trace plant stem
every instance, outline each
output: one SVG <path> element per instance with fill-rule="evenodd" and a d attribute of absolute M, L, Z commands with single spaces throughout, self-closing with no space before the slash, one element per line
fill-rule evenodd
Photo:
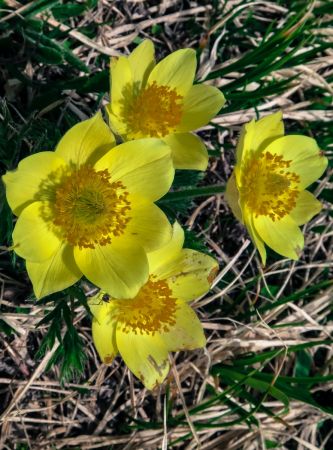
<path fill-rule="evenodd" d="M 225 185 L 211 185 L 209 186 L 205 186 L 196 188 L 188 189 L 184 189 L 177 191 L 167 193 L 161 200 L 161 202 L 164 202 L 183 200 L 183 199 L 199 197 L 215 195 L 216 194 L 221 194 L 225 192 Z"/>

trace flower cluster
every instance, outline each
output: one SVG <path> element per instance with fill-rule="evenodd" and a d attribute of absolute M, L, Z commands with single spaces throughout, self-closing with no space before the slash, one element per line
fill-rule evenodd
<path fill-rule="evenodd" d="M 36 153 L 22 160 L 15 171 L 10 171 L 3 177 L 8 202 L 17 219 L 13 234 L 13 250 L 26 261 L 26 266 L 36 297 L 41 298 L 69 287 L 84 276 L 101 290 L 88 301 L 93 316 L 92 331 L 94 343 L 102 361 L 109 364 L 119 352 L 131 371 L 150 389 L 162 382 L 169 372 L 168 352 L 204 347 L 205 341 L 202 325 L 188 302 L 208 292 L 218 269 L 216 259 L 204 254 L 184 247 L 184 233 L 177 221 L 172 226 L 164 213 L 155 203 L 170 190 L 176 169 L 206 170 L 209 155 L 204 144 L 192 131 L 207 124 L 221 109 L 225 101 L 223 94 L 216 87 L 203 84 L 193 84 L 196 70 L 196 53 L 190 49 L 177 50 L 156 64 L 153 43 L 146 39 L 129 56 L 111 60 L 111 102 L 107 105 L 108 125 L 100 112 L 71 128 L 62 138 L 54 151 Z M 235 215 L 246 227 L 265 264 L 266 258 L 265 243 L 281 255 L 297 259 L 304 245 L 300 226 L 321 210 L 321 204 L 304 188 L 320 177 L 328 162 L 312 138 L 301 136 L 284 136 L 282 116 L 279 112 L 256 121 L 252 121 L 243 127 L 237 149 L 237 163 L 227 185 L 226 197 Z"/>
<path fill-rule="evenodd" d="M 291 259 L 298 259 L 304 246 L 304 238 L 298 226 L 308 221 L 321 210 L 321 204 L 306 188 L 320 177 L 326 169 L 328 161 L 314 139 L 299 135 L 284 135 L 284 128 L 281 111 L 267 116 L 257 121 L 253 120 L 249 123 L 243 126 L 236 151 L 236 163 L 234 171 L 227 184 L 226 198 L 234 214 L 246 227 L 261 256 L 262 262 L 266 264 L 266 253 L 265 244 L 281 255 Z"/>

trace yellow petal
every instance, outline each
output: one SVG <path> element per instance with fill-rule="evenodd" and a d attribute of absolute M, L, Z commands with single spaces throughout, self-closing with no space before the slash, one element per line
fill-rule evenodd
<path fill-rule="evenodd" d="M 263 266 L 267 265 L 266 264 L 266 259 L 267 255 L 264 243 L 260 236 L 258 234 L 254 226 L 253 222 L 253 218 L 252 214 L 247 213 L 245 209 L 244 210 L 244 223 L 247 229 L 252 241 L 254 245 L 257 249 L 258 250 L 261 257 Z"/>
<path fill-rule="evenodd" d="M 322 208 L 321 202 L 316 199 L 313 194 L 307 191 L 301 191 L 297 199 L 295 208 L 291 211 L 290 215 L 297 225 L 302 225 L 309 221 L 314 216 L 320 212 Z"/>
<path fill-rule="evenodd" d="M 156 332 L 155 336 L 143 334 L 143 335 L 132 332 L 126 332 L 122 331 L 121 324 L 118 323 L 118 327 L 116 333 L 116 340 L 118 349 L 125 363 L 134 375 L 139 378 L 146 388 L 151 390 L 164 381 L 169 371 L 168 352 L 162 339 Z"/>
<path fill-rule="evenodd" d="M 288 160 L 292 161 L 288 170 L 295 173 L 300 176 L 300 181 L 299 185 L 300 189 L 304 189 L 318 179 L 323 173 L 327 167 L 328 161 L 319 148 L 315 140 L 307 136 L 295 135 L 288 135 L 275 140 L 266 149 L 266 151 L 274 154 L 282 155 L 284 160 Z"/>
<path fill-rule="evenodd" d="M 103 119 L 100 111 L 90 119 L 81 122 L 72 127 L 63 137 L 58 144 L 55 153 L 68 163 L 72 163 L 78 165 L 87 164 L 93 164 L 115 145 L 115 140 L 114 136 L 109 128 L 103 120 Z"/>
<path fill-rule="evenodd" d="M 191 87 L 184 100 L 183 107 L 183 116 L 180 124 L 177 128 L 177 131 L 182 132 L 191 131 L 208 124 L 211 119 L 214 118 L 223 106 L 225 102 L 225 97 L 219 89 L 215 87 L 203 84 L 199 84 Z"/>
<path fill-rule="evenodd" d="M 111 363 L 118 352 L 116 342 L 116 318 L 113 314 L 113 309 L 110 303 L 106 303 L 102 300 L 98 298 L 100 296 L 96 296 L 89 300 L 89 306 L 94 317 L 92 323 L 92 333 L 93 341 L 100 358 L 104 363 L 109 364 Z"/>
<path fill-rule="evenodd" d="M 177 300 L 177 309 L 175 315 L 175 324 L 168 332 L 161 332 L 161 337 L 163 340 L 168 351 L 192 350 L 204 347 L 206 342 L 205 337 L 201 323 L 196 314 L 188 304 Z"/>
<path fill-rule="evenodd" d="M 111 79 L 111 107 L 114 114 L 120 115 L 122 110 L 124 106 L 125 99 L 131 99 L 133 94 L 133 76 L 130 63 L 127 57 L 122 56 L 117 59 L 113 59 L 110 67 Z"/>
<path fill-rule="evenodd" d="M 46 152 L 41 152 L 27 157 L 20 162 L 17 169 L 6 173 L 3 178 L 6 188 L 6 194 L 8 202 L 15 215 L 19 215 L 25 207 L 31 203 L 40 199 L 40 187 L 43 180 L 47 179 L 50 174 L 66 163 L 53 152 Z"/>
<path fill-rule="evenodd" d="M 184 249 L 173 259 L 168 261 L 153 272 L 159 279 L 167 279 L 168 284 L 174 296 L 178 299 L 185 301 L 191 301 L 208 292 L 218 269 L 218 264 L 216 260 L 205 254 L 189 249 Z"/>
<path fill-rule="evenodd" d="M 116 147 L 109 152 L 95 164 L 95 170 L 102 170 L 106 169 L 110 172 L 112 181 L 116 181 L 120 180 L 131 194 L 137 194 L 150 200 L 155 201 L 167 193 L 172 183 L 174 176 L 174 170 L 171 158 L 170 148 L 162 141 L 158 139 L 150 138 L 152 139 L 142 139 L 124 143 Z"/>
<path fill-rule="evenodd" d="M 155 65 L 155 59 L 154 55 L 155 51 L 153 41 L 146 39 L 136 47 L 133 52 L 129 55 L 128 60 L 130 64 L 133 76 L 133 81 L 135 89 L 139 90 L 139 89 L 146 84 L 149 75 Z"/>
<path fill-rule="evenodd" d="M 241 128 L 237 143 L 236 150 L 236 162 L 234 170 L 237 181 L 239 178 L 241 162 L 243 154 L 245 155 L 247 153 L 244 151 L 245 137 L 247 133 L 247 130 L 254 121 L 253 120 L 247 124 L 244 124 Z"/>
<path fill-rule="evenodd" d="M 282 111 L 277 112 L 269 115 L 257 121 L 253 120 L 243 126 L 236 151 L 237 157 L 237 161 L 240 161 L 242 157 L 245 157 L 247 152 L 252 151 L 263 151 L 270 143 L 284 134 L 284 127 L 282 119 Z"/>
<path fill-rule="evenodd" d="M 125 231 L 126 235 L 137 242 L 147 251 L 152 251 L 164 245 L 171 240 L 172 232 L 172 228 L 166 216 L 158 206 L 137 196 L 133 196 L 129 198 L 133 206 L 133 207 L 129 214 L 130 218 Z"/>
<path fill-rule="evenodd" d="M 85 248 L 79 249 L 77 246 L 74 250 L 75 261 L 82 272 L 90 281 L 116 298 L 130 298 L 135 296 L 141 287 L 148 279 L 148 264 L 146 254 L 142 247 L 135 242 L 126 237 L 112 238 L 112 243 L 104 246 L 97 245 L 95 249 Z"/>
<path fill-rule="evenodd" d="M 112 307 L 114 303 L 112 302 L 112 298 L 106 291 L 100 290 L 98 293 L 88 299 L 88 303 L 90 311 L 94 318 L 96 318 L 98 322 L 102 322 L 105 320 L 106 314 L 112 314 Z"/>
<path fill-rule="evenodd" d="M 235 173 L 234 171 L 227 182 L 225 195 L 225 199 L 230 207 L 235 217 L 242 223 L 243 223 L 242 211 L 241 210 L 239 203 L 239 193 L 236 182 Z"/>
<path fill-rule="evenodd" d="M 159 268 L 164 265 L 178 257 L 182 249 L 184 242 L 184 232 L 182 228 L 177 221 L 173 226 L 171 239 L 166 245 L 155 251 L 148 253 L 147 258 L 148 256 L 149 267 L 150 273 L 158 273 Z"/>
<path fill-rule="evenodd" d="M 254 217 L 253 221 L 255 229 L 262 240 L 277 253 L 288 258 L 296 260 L 299 258 L 300 253 L 304 246 L 304 238 L 299 228 L 293 220 L 288 216 L 278 221 L 274 221 L 266 216 L 261 216 L 257 217 Z"/>
<path fill-rule="evenodd" d="M 122 139 L 126 141 L 127 139 L 126 135 L 127 131 L 127 126 L 125 122 L 121 117 L 122 116 L 118 116 L 113 112 L 111 103 L 108 103 L 105 108 L 108 115 L 109 123 L 109 125 L 112 131 L 113 132 L 118 135 L 122 137 Z"/>
<path fill-rule="evenodd" d="M 157 85 L 164 86 L 169 86 L 169 87 L 177 90 L 178 94 L 185 96 L 188 92 L 193 84 L 196 68 L 196 52 L 192 49 L 181 49 L 172 53 L 159 62 L 154 68 L 149 76 L 147 84 L 151 84 L 155 81 Z"/>
<path fill-rule="evenodd" d="M 13 232 L 14 251 L 23 258 L 35 262 L 41 262 L 47 260 L 58 251 L 62 243 L 60 238 L 55 233 L 52 224 L 44 220 L 45 202 L 34 202 L 25 208 L 19 217 Z"/>
<path fill-rule="evenodd" d="M 33 285 L 33 289 L 37 299 L 39 299 L 45 296 L 62 290 L 72 285 L 80 279 L 82 275 L 74 260 L 73 253 L 73 249 L 64 243 L 50 258 L 42 262 L 33 262 L 27 261 L 26 266 L 28 274 Z"/>
<path fill-rule="evenodd" d="M 95 319 L 93 319 L 92 326 L 92 336 L 95 347 L 97 351 L 102 362 L 106 364 L 111 364 L 118 352 L 116 344 L 115 335 L 115 330 L 116 322 L 112 322 L 112 321 L 100 323 Z"/>
<path fill-rule="evenodd" d="M 208 163 L 208 153 L 206 147 L 199 137 L 190 133 L 179 133 L 175 134 L 171 134 L 162 139 L 171 147 L 171 149 L 173 162 L 175 169 L 206 170 Z"/>

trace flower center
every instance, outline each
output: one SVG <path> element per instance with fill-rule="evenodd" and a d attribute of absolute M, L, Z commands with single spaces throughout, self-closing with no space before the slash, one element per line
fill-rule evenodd
<path fill-rule="evenodd" d="M 122 114 L 130 136 L 134 138 L 143 137 L 163 137 L 175 131 L 175 127 L 180 123 L 182 115 L 182 101 L 183 97 L 177 93 L 176 89 L 173 89 L 167 86 L 159 86 L 154 82 L 143 89 L 128 102 L 124 105 Z"/>
<path fill-rule="evenodd" d="M 63 174 L 55 191 L 54 202 L 52 206 L 51 219 L 64 239 L 71 245 L 88 248 L 93 248 L 97 245 L 105 245 L 111 243 L 111 236 L 118 236 L 122 234 L 129 220 L 128 212 L 131 208 L 128 199 L 128 195 L 123 184 L 119 181 L 110 183 L 110 175 L 107 170 L 95 171 L 91 166 L 83 166 L 69 171 Z"/>
<path fill-rule="evenodd" d="M 165 280 L 156 280 L 154 276 L 150 276 L 149 280 L 140 290 L 136 297 L 126 300 L 114 300 L 117 310 L 117 321 L 121 324 L 121 328 L 123 332 L 127 333 L 131 331 L 137 334 L 150 334 L 154 335 L 157 332 L 166 332 L 176 323 L 175 314 L 177 307 L 177 302 L 176 298 L 172 297 L 172 292 Z"/>
<path fill-rule="evenodd" d="M 279 220 L 291 212 L 296 205 L 296 200 L 299 194 L 298 184 L 301 178 L 296 174 L 288 170 L 292 161 L 284 160 L 282 156 L 268 152 L 264 152 L 258 156 L 253 156 L 246 161 L 242 170 L 240 194 L 242 199 L 248 207 L 257 217 L 261 215 L 268 216 L 274 221 Z"/>

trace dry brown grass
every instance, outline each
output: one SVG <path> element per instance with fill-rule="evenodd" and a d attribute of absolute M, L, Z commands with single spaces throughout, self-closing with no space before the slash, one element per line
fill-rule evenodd
<path fill-rule="evenodd" d="M 262 302 L 275 302 L 284 297 L 332 278 L 333 260 L 331 203 L 324 201 L 323 212 L 304 228 L 306 248 L 299 262 L 269 259 L 268 265 L 263 268 L 244 229 L 233 220 L 221 194 L 196 201 L 184 223 L 201 237 L 219 261 L 221 269 L 211 293 L 193 304 L 202 321 L 207 337 L 207 349 L 172 356 L 172 370 L 166 383 L 154 392 L 147 391 L 135 380 L 119 358 L 109 367 L 101 364 L 92 343 L 89 321 L 83 307 L 77 308 L 75 324 L 85 345 L 87 358 L 85 377 L 75 383 L 60 384 L 57 365 L 47 372 L 46 368 L 58 344 L 38 362 L 33 357 L 47 328 L 34 329 L 36 325 L 44 316 L 45 306 L 27 302 L 26 284 L 0 270 L 0 301 L 5 310 L 0 317 L 17 332 L 10 338 L 0 334 L 1 355 L 0 362 L 1 433 L 0 448 L 7 449 L 124 449 L 147 450 L 172 448 L 191 450 L 242 449 L 247 450 L 266 449 L 268 440 L 278 442 L 279 449 L 322 450 L 332 448 L 332 429 L 321 436 L 317 424 L 328 419 L 328 414 L 306 403 L 290 399 L 289 411 L 285 412 L 281 402 L 261 393 L 262 405 L 274 412 L 273 417 L 261 412 L 253 412 L 260 426 L 250 428 L 244 421 L 228 426 L 205 427 L 209 419 L 220 417 L 219 423 L 236 421 L 239 417 L 226 402 L 216 403 L 191 416 L 189 410 L 210 397 L 209 391 L 223 392 L 220 381 L 210 374 L 211 367 L 222 362 L 228 364 L 247 352 L 259 353 L 264 350 L 283 349 L 280 355 L 268 363 L 266 368 L 269 373 L 291 375 L 295 362 L 295 354 L 286 354 L 289 346 L 331 338 L 333 329 L 331 310 L 333 285 L 328 285 L 309 298 L 283 304 L 239 322 L 235 317 Z M 94 67 L 100 54 L 113 55 L 128 53 L 136 37 L 152 37 L 163 55 L 180 47 L 196 47 L 207 39 L 211 41 L 202 52 L 199 79 L 241 57 L 236 42 L 229 50 L 230 60 L 219 63 L 217 53 L 218 45 L 230 23 L 241 28 L 251 8 L 253 19 L 264 22 L 268 16 L 274 15 L 281 28 L 288 15 L 287 9 L 272 1 L 255 1 L 245 5 L 240 0 L 229 0 L 221 17 L 216 17 L 214 28 L 209 28 L 214 8 L 207 2 L 165 0 L 157 2 L 101 0 L 93 11 L 88 11 L 82 20 L 72 19 L 71 26 L 60 25 L 71 39 L 80 43 L 74 53 L 89 66 Z M 266 77 L 276 80 L 297 76 L 283 93 L 268 96 L 259 108 L 261 115 L 281 108 L 288 123 L 303 128 L 304 124 L 319 121 L 332 122 L 332 110 L 315 109 L 307 93 L 316 86 L 332 95 L 333 49 L 327 49 L 326 53 L 314 58 L 306 64 L 277 70 Z M 225 128 L 217 129 L 210 125 L 201 130 L 209 149 L 220 145 L 222 155 L 212 160 L 205 183 L 223 183 L 230 174 L 234 159 L 228 148 L 235 146 L 240 125 L 254 116 L 253 107 L 218 116 L 213 122 Z M 89 102 L 97 97 L 92 93 L 82 97 L 71 91 L 63 108 L 69 108 L 80 120 L 89 116 Z M 314 372 L 326 375 L 332 372 L 332 345 L 321 345 L 320 365 L 314 364 Z M 166 388 L 172 401 L 172 417 L 185 412 L 184 425 L 166 426 Z M 104 23 L 93 40 L 76 30 L 90 22 Z M 315 32 L 325 34 L 327 42 L 333 42 L 332 31 L 327 23 L 332 19 L 325 16 Z M 332 168 L 316 186 L 315 194 L 332 188 Z M 129 416 L 147 424 L 146 429 L 141 429 L 132 422 L 133 428 L 124 432 L 122 426 Z M 0 20 L 5 21 L 13 14 L 20 14 L 25 7 L 21 2 L 7 1 L 8 6 L 16 9 Z M 222 87 L 243 74 L 236 72 L 214 81 L 215 85 Z M 205 36 L 192 33 L 189 23 L 193 19 L 207 31 Z M 248 411 L 250 406 L 230 392 L 228 398 Z M 332 385 L 328 383 L 314 389 L 331 396 Z M 163 24 L 163 31 L 157 37 L 151 35 L 151 26 Z M 54 18 L 41 14 L 52 26 L 58 26 Z M 27 66 L 27 70 L 44 75 L 40 68 Z M 313 358 L 319 357 L 315 346 L 308 351 Z M 255 48 L 261 37 L 248 37 Z M 171 442 L 188 435 L 186 440 L 170 446 Z M 256 88 L 256 82 L 246 86 L 249 93 Z M 154 429 L 152 421 L 165 424 Z M 332 147 L 328 147 L 327 156 L 332 157 Z M 232 17 L 238 7 L 240 15 Z M 271 285 L 279 288 L 270 293 Z M 29 315 L 23 311 L 29 305 Z"/>

